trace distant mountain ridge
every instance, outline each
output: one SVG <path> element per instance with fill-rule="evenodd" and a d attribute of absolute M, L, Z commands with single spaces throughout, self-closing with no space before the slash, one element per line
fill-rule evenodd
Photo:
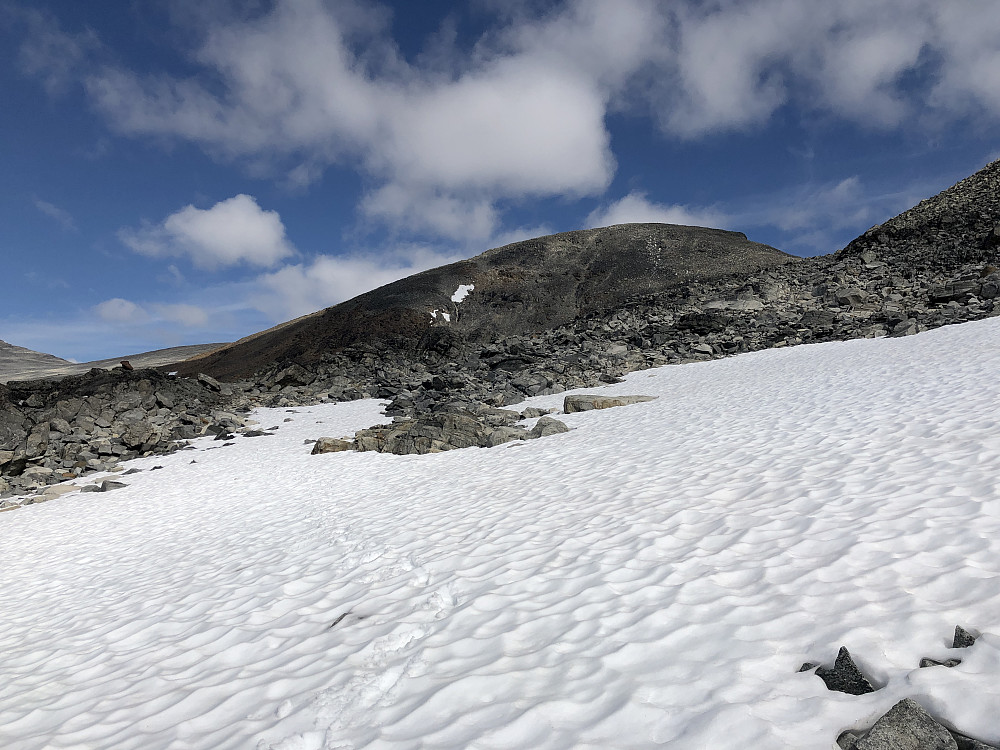
<path fill-rule="evenodd" d="M 0 340 L 0 383 L 43 378 L 58 378 L 68 375 L 84 373 L 94 368 L 109 369 L 120 365 L 122 360 L 127 360 L 135 367 L 157 367 L 219 349 L 225 343 L 215 343 L 181 346 L 96 361 L 81 363 L 74 363 L 50 354 L 42 353 L 10 344 Z"/>

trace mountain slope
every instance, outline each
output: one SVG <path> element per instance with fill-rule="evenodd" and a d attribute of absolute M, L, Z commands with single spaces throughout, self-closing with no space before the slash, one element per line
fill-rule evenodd
<path fill-rule="evenodd" d="M 995 260 L 1000 252 L 1000 159 L 949 188 L 863 234 L 837 254 L 841 257 L 855 257 L 867 252 L 879 260 L 907 265 L 916 270 L 948 270 L 964 263 L 988 262 Z"/>
<path fill-rule="evenodd" d="M 17 377 L 22 373 L 30 373 L 46 371 L 66 367 L 71 367 L 73 363 L 50 354 L 42 353 L 22 347 L 0 340 L 0 382 Z M 30 374 L 26 377 L 35 377 Z"/>
<path fill-rule="evenodd" d="M 495 248 L 473 258 L 419 273 L 369 292 L 338 305 L 243 340 L 210 355 L 175 366 L 183 373 L 203 372 L 223 378 L 242 378 L 276 361 L 295 359 L 306 363 L 356 343 L 374 343 L 411 351 L 441 336 L 457 336 L 478 342 L 501 336 L 547 330 L 592 312 L 613 308 L 638 295 L 651 294 L 692 282 L 775 267 L 800 260 L 766 245 L 752 242 L 739 232 L 661 224 L 628 224 L 557 234 Z M 451 299 L 462 285 L 475 288 L 458 303 Z"/>

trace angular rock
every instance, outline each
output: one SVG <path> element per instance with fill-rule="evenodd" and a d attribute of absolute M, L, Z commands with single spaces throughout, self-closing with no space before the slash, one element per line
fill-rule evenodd
<path fill-rule="evenodd" d="M 857 306 L 863 304 L 867 301 L 868 297 L 866 292 L 856 287 L 846 287 L 848 288 L 838 289 L 835 294 L 835 300 L 838 305 L 843 306 Z"/>
<path fill-rule="evenodd" d="M 854 662 L 847 648 L 841 646 L 833 668 L 820 667 L 816 669 L 815 674 L 823 680 L 829 690 L 854 695 L 862 695 L 876 691 L 869 680 L 863 675 Z"/>
<path fill-rule="evenodd" d="M 958 744 L 949 731 L 937 722 L 917 703 L 907 697 L 896 704 L 878 720 L 866 736 L 854 745 L 855 750 L 958 750 Z"/>
<path fill-rule="evenodd" d="M 68 421 L 60 417 L 56 417 L 49 421 L 49 427 L 50 431 L 55 431 L 65 435 L 71 433 L 72 429 Z"/>
<path fill-rule="evenodd" d="M 966 648 L 974 645 L 977 638 L 960 626 L 956 626 L 954 635 L 952 648 Z"/>
<path fill-rule="evenodd" d="M 214 378 L 203 373 L 198 373 L 196 378 L 199 383 L 213 391 L 217 392 L 221 392 L 223 388 L 222 384 Z"/>
<path fill-rule="evenodd" d="M 101 483 L 99 491 L 106 492 L 127 487 L 128 485 L 124 483 L 111 480 L 105 480 Z"/>
<path fill-rule="evenodd" d="M 563 413 L 568 414 L 591 410 L 605 409 L 654 400 L 658 397 L 641 395 L 611 396 L 581 394 L 564 397 Z"/>
<path fill-rule="evenodd" d="M 919 668 L 926 668 L 936 666 L 943 666 L 948 668 L 952 668 L 962 663 L 962 660 L 953 658 L 940 661 L 924 657 L 919 662 Z"/>
<path fill-rule="evenodd" d="M 148 421 L 143 420 L 128 423 L 121 435 L 122 442 L 129 448 L 135 449 L 150 441 L 155 432 L 153 428 Z"/>

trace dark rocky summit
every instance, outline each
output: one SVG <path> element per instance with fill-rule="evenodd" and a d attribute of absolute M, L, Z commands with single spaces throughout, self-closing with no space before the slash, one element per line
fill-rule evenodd
<path fill-rule="evenodd" d="M 633 297 L 654 294 L 692 282 L 750 273 L 798 260 L 771 247 L 748 241 L 743 233 L 661 224 L 629 224 L 551 235 L 491 249 L 471 259 L 425 271 L 387 285 L 330 308 L 246 338 L 205 357 L 176 365 L 182 373 L 204 372 L 225 379 L 247 378 L 275 361 L 295 361 L 307 366 L 321 363 L 325 355 L 360 343 L 407 353 L 438 345 L 444 339 L 480 344 L 511 335 L 536 334 L 570 323 L 583 316 L 617 308 Z M 474 288 L 460 303 L 451 299 L 462 285 Z"/>
<path fill-rule="evenodd" d="M 491 446 L 530 432 L 497 412 L 528 397 L 616 382 L 625 372 L 810 342 L 904 335 L 995 315 L 1000 294 L 1000 162 L 994 162 L 973 176 L 866 233 L 834 255 L 797 259 L 732 232 L 657 224 L 626 225 L 554 235 L 498 248 L 469 260 L 421 273 L 195 358 L 158 368 L 197 376 L 173 380 L 130 359 L 136 370 L 95 371 L 61 380 L 13 382 L 0 390 L 0 498 L 41 492 L 69 477 L 105 468 L 126 457 L 175 450 L 179 442 L 204 434 L 241 435 L 243 411 L 253 406 L 282 406 L 373 397 L 384 399 L 396 424 L 361 432 L 355 449 L 421 453 L 466 445 Z"/>

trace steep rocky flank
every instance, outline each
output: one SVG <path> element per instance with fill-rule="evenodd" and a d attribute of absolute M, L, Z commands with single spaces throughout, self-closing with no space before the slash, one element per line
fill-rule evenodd
<path fill-rule="evenodd" d="M 965 263 L 988 262 L 995 259 L 1000 251 L 1000 159 L 946 190 L 863 234 L 838 253 L 839 258 L 858 257 L 867 253 L 869 259 L 903 265 L 915 271 L 946 270 Z"/>
<path fill-rule="evenodd" d="M 495 248 L 473 258 L 420 273 L 382 287 L 315 314 L 244 339 L 213 354 L 176 366 L 183 373 L 204 372 L 227 380 L 246 377 L 277 361 L 318 362 L 324 354 L 356 344 L 387 346 L 400 351 L 412 351 L 437 345 L 443 338 L 482 343 L 502 336 L 550 330 L 582 316 L 618 307 L 632 297 L 657 293 L 684 284 L 775 267 L 800 260 L 765 245 L 748 241 L 743 233 L 661 224 L 630 224 L 557 234 Z M 461 284 L 475 287 L 459 304 L 451 299 Z"/>

